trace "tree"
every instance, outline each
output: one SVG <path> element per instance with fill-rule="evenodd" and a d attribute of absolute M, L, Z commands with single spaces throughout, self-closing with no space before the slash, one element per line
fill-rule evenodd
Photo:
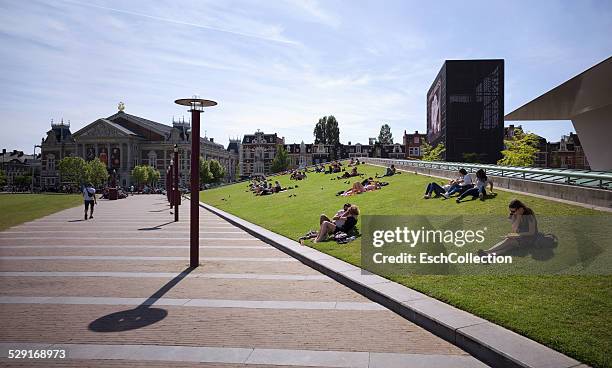
<path fill-rule="evenodd" d="M 282 144 L 277 146 L 276 154 L 272 162 L 271 169 L 272 173 L 278 173 L 287 170 L 289 163 L 288 153 Z"/>
<path fill-rule="evenodd" d="M 149 165 L 145 165 L 145 169 L 147 173 L 147 177 L 146 181 L 149 185 L 154 186 L 159 180 L 161 176 L 160 171 L 155 168 Z"/>
<path fill-rule="evenodd" d="M 79 157 L 65 157 L 59 161 L 58 168 L 63 182 L 69 182 L 78 186 L 83 184 L 87 179 L 87 162 L 83 158 Z"/>
<path fill-rule="evenodd" d="M 5 174 L 3 170 L 1 168 L 0 170 L 0 187 L 5 186 L 7 182 L 7 179 Z"/>
<path fill-rule="evenodd" d="M 213 182 L 213 177 L 211 172 L 210 169 L 209 161 L 205 160 L 201 157 L 200 158 L 200 184 L 208 184 L 212 182 Z"/>
<path fill-rule="evenodd" d="M 213 160 L 209 160 L 209 169 L 212 177 L 212 181 L 216 183 L 217 183 L 224 179 L 225 175 L 225 168 L 220 164 L 218 160 L 212 159 Z"/>
<path fill-rule="evenodd" d="M 31 182 L 31 176 L 29 175 L 18 175 L 20 176 L 15 176 L 13 179 L 13 185 L 18 188 L 23 189 L 30 186 Z"/>
<path fill-rule="evenodd" d="M 315 144 L 324 144 L 333 146 L 332 154 L 332 158 L 335 158 L 337 148 L 340 146 L 339 131 L 338 123 L 336 119 L 333 115 L 329 115 L 319 119 L 318 123 L 317 123 L 313 132 L 315 139 Z"/>
<path fill-rule="evenodd" d="M 463 153 L 462 158 L 463 156 L 463 162 L 470 163 L 483 163 L 485 160 L 485 155 L 474 152 L 469 152 L 471 153 Z"/>
<path fill-rule="evenodd" d="M 98 159 L 100 158 L 96 158 L 86 163 L 85 169 L 86 173 L 86 179 L 93 187 L 98 187 L 107 182 L 109 176 L 108 171 L 105 164 L 104 164 Z"/>
<path fill-rule="evenodd" d="M 393 144 L 393 138 L 390 127 L 388 124 L 383 124 L 381 127 L 377 142 L 378 141 L 381 145 L 388 145 Z"/>
<path fill-rule="evenodd" d="M 135 166 L 131 173 L 134 180 L 137 184 L 139 186 L 142 184 L 146 183 L 148 180 L 148 172 L 147 168 L 143 165 L 137 165 L 139 166 Z"/>
<path fill-rule="evenodd" d="M 498 162 L 499 165 L 510 166 L 519 166 L 526 167 L 533 166 L 538 151 L 539 137 L 532 133 L 524 133 L 522 129 L 516 128 L 512 139 L 506 140 L 504 142 L 506 148 L 501 152 L 503 157 Z"/>
<path fill-rule="evenodd" d="M 443 143 L 439 143 L 436 147 L 433 147 L 426 142 L 423 142 L 422 149 L 423 154 L 422 155 L 422 161 L 439 161 L 443 160 L 443 155 L 445 151 L 445 146 Z"/>

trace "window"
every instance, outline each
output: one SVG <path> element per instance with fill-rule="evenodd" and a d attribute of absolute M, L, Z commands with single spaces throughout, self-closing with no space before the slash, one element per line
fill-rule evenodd
<path fill-rule="evenodd" d="M 420 139 L 419 136 L 414 136 L 413 141 L 414 144 L 419 144 Z"/>
<path fill-rule="evenodd" d="M 409 155 L 412 156 L 420 156 L 420 147 L 410 147 L 409 150 Z"/>
<path fill-rule="evenodd" d="M 155 151 L 149 151 L 148 155 L 149 165 L 155 168 L 157 167 L 157 155 Z"/>
<path fill-rule="evenodd" d="M 56 170 L 55 169 L 55 157 L 53 154 L 49 154 L 47 157 L 47 170 L 52 171 Z"/>

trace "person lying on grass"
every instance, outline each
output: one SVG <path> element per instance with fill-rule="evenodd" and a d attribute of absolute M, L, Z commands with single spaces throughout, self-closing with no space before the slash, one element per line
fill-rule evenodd
<path fill-rule="evenodd" d="M 500 255 L 508 252 L 514 249 L 527 247 L 535 245 L 538 235 L 538 229 L 537 220 L 534 211 L 517 199 L 513 199 L 509 204 L 509 209 L 510 213 L 509 218 L 511 221 L 511 233 L 507 234 L 504 239 L 487 250 L 478 249 L 478 256 L 496 255 Z"/>
<path fill-rule="evenodd" d="M 493 184 L 488 178 L 484 170 L 480 168 L 476 173 L 476 186 L 467 190 L 460 195 L 456 200 L 458 204 L 464 198 L 471 195 L 474 199 L 478 197 L 481 201 L 484 201 L 486 194 L 486 186 L 488 182 L 492 193 Z"/>
<path fill-rule="evenodd" d="M 349 196 L 363 193 L 380 189 L 385 183 L 383 183 L 372 180 L 371 178 L 365 180 L 362 182 L 355 182 L 352 187 L 348 190 L 343 192 L 338 193 L 337 195 L 344 196 Z"/>
<path fill-rule="evenodd" d="M 339 217 L 336 221 L 341 220 L 345 221 L 341 225 L 337 225 L 330 221 L 324 221 L 320 224 L 320 228 L 316 238 L 313 242 L 316 243 L 321 242 L 326 240 L 330 234 L 335 234 L 339 232 L 347 233 L 353 229 L 357 223 L 357 217 L 359 214 L 359 208 L 355 205 L 351 205 L 344 214 Z"/>

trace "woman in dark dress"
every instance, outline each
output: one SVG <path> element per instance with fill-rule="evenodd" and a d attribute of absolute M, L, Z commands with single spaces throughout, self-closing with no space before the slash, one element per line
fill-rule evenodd
<path fill-rule="evenodd" d="M 486 256 L 490 254 L 500 255 L 517 248 L 532 246 L 537 238 L 538 232 L 537 220 L 534 212 L 519 200 L 515 199 L 510 202 L 509 206 L 510 214 L 509 218 L 512 223 L 512 232 L 506 235 L 503 240 L 487 250 L 478 250 L 478 256 Z"/>

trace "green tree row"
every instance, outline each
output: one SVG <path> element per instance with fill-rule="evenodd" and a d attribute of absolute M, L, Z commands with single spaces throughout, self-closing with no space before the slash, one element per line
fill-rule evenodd
<path fill-rule="evenodd" d="M 226 174 L 225 168 L 220 164 L 218 160 L 213 159 L 209 160 L 205 160 L 200 156 L 200 184 L 204 185 L 205 184 L 218 183 L 223 180 Z"/>
<path fill-rule="evenodd" d="M 133 179 L 137 184 L 139 186 L 146 184 L 153 186 L 159 181 L 161 175 L 159 171 L 155 168 L 149 165 L 138 165 L 134 167 L 131 173 Z"/>
<path fill-rule="evenodd" d="M 62 181 L 72 183 L 79 186 L 88 183 L 96 187 L 99 187 L 107 181 L 109 175 L 106 166 L 97 158 L 90 161 L 86 161 L 80 157 L 66 157 L 59 161 L 58 166 Z"/>

